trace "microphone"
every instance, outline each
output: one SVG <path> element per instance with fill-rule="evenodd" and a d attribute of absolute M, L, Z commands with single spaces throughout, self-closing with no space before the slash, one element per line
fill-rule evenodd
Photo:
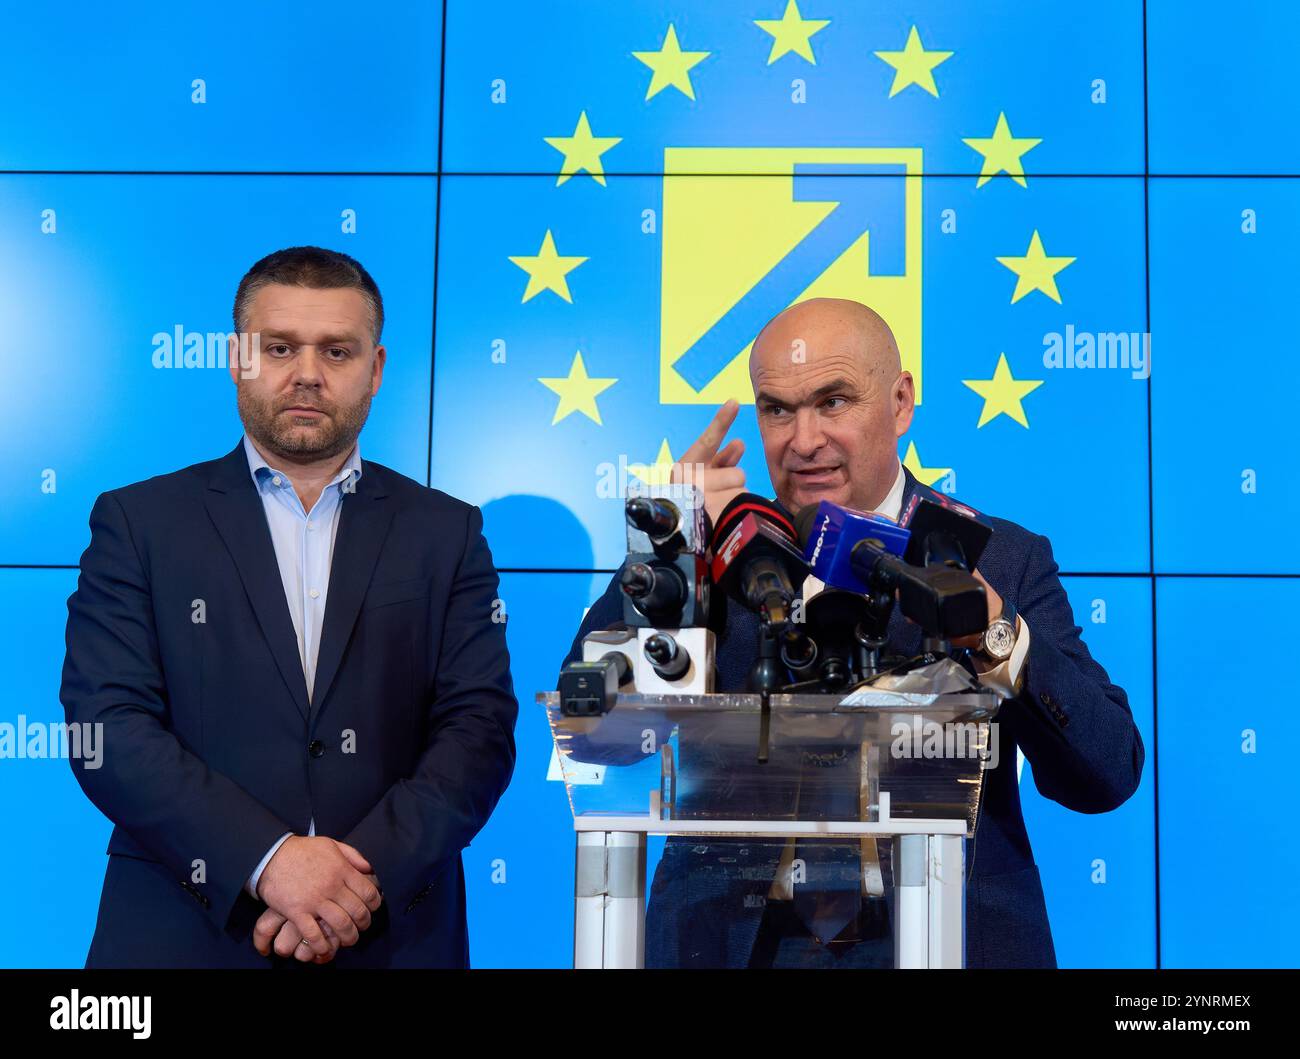
<path fill-rule="evenodd" d="M 674 484 L 646 487 L 638 485 L 636 491 L 630 490 L 625 505 L 625 514 L 628 525 L 627 537 L 629 553 L 653 552 L 665 558 L 688 552 L 703 553 L 711 536 L 711 526 L 704 505 L 703 494 L 692 484 Z"/>
<path fill-rule="evenodd" d="M 706 556 L 708 523 L 702 493 L 692 484 L 672 484 L 637 488 L 625 501 L 628 554 L 620 575 L 620 586 L 624 595 L 624 622 L 630 627 L 667 628 L 702 627 L 708 621 L 710 588 Z"/>
<path fill-rule="evenodd" d="M 674 636 L 666 632 L 655 632 L 644 640 L 643 653 L 653 668 L 664 680 L 671 681 L 684 676 L 690 668 L 691 658 L 689 652 L 682 648 Z"/>
<path fill-rule="evenodd" d="M 730 530 L 745 514 L 753 513 L 767 519 L 793 541 L 796 536 L 794 521 L 789 511 L 778 500 L 769 500 L 753 493 L 740 493 L 727 504 L 719 515 L 713 536 L 714 543 L 726 535 Z"/>
<path fill-rule="evenodd" d="M 778 500 L 769 500 L 752 493 L 740 493 L 729 502 L 720 513 L 709 543 L 716 554 L 718 547 L 745 517 L 752 514 L 766 522 L 793 547 L 797 538 L 794 520 L 789 511 Z"/>
<path fill-rule="evenodd" d="M 975 568 L 994 530 L 991 521 L 972 508 L 939 494 L 930 497 L 913 494 L 900 523 L 909 529 L 911 537 L 903 557 L 910 563 L 917 566 L 936 565 L 956 566 L 969 571 Z"/>
<path fill-rule="evenodd" d="M 871 581 L 883 590 L 897 589 L 900 608 L 905 616 L 920 626 L 927 636 L 948 640 L 980 632 L 987 626 L 987 603 L 984 588 L 969 572 L 957 566 L 939 565 L 916 567 L 882 550 L 873 541 L 863 540 L 855 546 L 851 559 L 855 570 L 862 579 Z"/>
<path fill-rule="evenodd" d="M 633 496 L 626 501 L 626 516 L 629 524 L 646 534 L 653 543 L 662 544 L 670 539 L 673 534 L 677 532 L 682 522 L 680 511 L 674 503 L 664 498 Z"/>
<path fill-rule="evenodd" d="M 983 586 L 966 570 L 954 564 L 915 566 L 890 551 L 883 537 L 864 533 L 848 546 L 848 575 L 829 562 L 823 564 L 828 586 L 858 592 L 898 594 L 899 605 L 904 615 L 920 626 L 927 636 L 946 640 L 982 631 L 987 623 L 987 605 Z M 818 509 L 811 506 L 802 509 L 797 518 L 806 551 L 815 550 L 814 528 L 820 524 L 817 520 Z M 888 533 L 888 528 L 899 529 L 889 522 L 858 515 L 863 521 L 878 524 L 881 533 Z M 829 526 L 838 516 L 831 512 Z"/>
<path fill-rule="evenodd" d="M 804 601 L 805 621 L 809 637 L 816 646 L 819 681 L 825 691 L 837 690 L 862 678 L 859 655 L 865 628 L 872 620 L 871 605 L 866 596 L 856 592 L 829 588 Z"/>
<path fill-rule="evenodd" d="M 863 594 L 870 594 L 874 589 L 854 573 L 850 559 L 853 548 L 860 540 L 871 539 L 878 541 L 886 551 L 899 556 L 903 555 L 911 535 L 910 531 L 886 519 L 845 508 L 823 499 L 817 506 L 809 505 L 800 510 L 794 521 L 798 541 L 804 546 L 806 559 L 813 575 L 828 585 Z"/>
<path fill-rule="evenodd" d="M 810 665 L 813 659 L 801 627 L 792 620 L 791 605 L 809 570 L 795 542 L 793 520 L 782 505 L 747 492 L 735 497 L 720 514 L 713 538 L 713 578 L 715 585 L 761 615 L 757 658 L 749 672 L 747 686 L 760 695 L 759 744 L 757 758 L 760 764 L 769 761 L 771 721 L 770 695 L 787 683 L 783 655 L 789 664 Z"/>
<path fill-rule="evenodd" d="M 652 622 L 675 623 L 689 603 L 691 590 L 686 578 L 678 567 L 658 559 L 647 561 L 630 561 L 625 564 L 620 575 L 620 587 L 637 611 Z"/>
<path fill-rule="evenodd" d="M 789 622 L 789 607 L 809 570 L 795 543 L 793 521 L 779 504 L 746 492 L 734 498 L 720 514 L 714 534 L 712 576 L 716 586 L 751 609 L 758 611 L 767 623 L 782 624 Z"/>

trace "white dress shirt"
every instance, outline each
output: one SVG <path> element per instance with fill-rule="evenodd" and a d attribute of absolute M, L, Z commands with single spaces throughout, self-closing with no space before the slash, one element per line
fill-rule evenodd
<path fill-rule="evenodd" d="M 1017 613 L 1017 637 L 1012 653 L 1007 660 L 979 675 L 980 682 L 1007 697 L 1011 697 L 1029 648 L 1029 629 L 1022 616 Z M 769 900 L 793 900 L 792 869 L 795 841 L 789 838 L 785 845 L 768 896 Z M 878 897 L 884 892 L 875 838 L 864 836 L 862 843 L 864 883 L 864 892 Z M 894 483 L 884 499 L 872 513 L 897 522 L 901 515 L 905 476 L 900 462 Z M 802 593 L 805 600 L 823 590 L 826 585 L 817 578 L 809 575 L 803 585 Z"/>
<path fill-rule="evenodd" d="M 243 442 L 253 480 L 260 494 L 298 644 L 309 703 L 314 689 L 314 680 L 326 606 L 332 560 L 344 494 L 354 491 L 362 470 L 358 443 L 345 464 L 324 488 L 310 512 L 306 511 L 288 475 L 270 466 L 245 434 Z M 245 888 L 255 898 L 262 871 L 292 832 L 287 832 L 272 845 L 248 879 Z M 310 823 L 308 835 L 314 835 L 314 818 Z"/>

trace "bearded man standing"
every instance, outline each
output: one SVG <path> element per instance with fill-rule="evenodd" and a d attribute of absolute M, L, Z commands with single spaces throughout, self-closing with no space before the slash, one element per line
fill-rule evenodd
<path fill-rule="evenodd" d="M 115 824 L 88 967 L 301 967 L 316 964 L 361 967 L 467 966 L 468 949 L 461 851 L 486 822 L 512 775 L 516 710 L 503 624 L 496 620 L 498 583 L 478 509 L 361 457 L 357 440 L 384 375 L 383 302 L 371 275 L 347 254 L 298 246 L 263 257 L 242 279 L 236 295 L 228 361 L 245 434 L 226 456 L 100 495 L 90 515 L 91 539 L 69 607 L 61 698 L 68 722 L 103 725 L 103 767 L 73 770 L 87 795 Z"/>

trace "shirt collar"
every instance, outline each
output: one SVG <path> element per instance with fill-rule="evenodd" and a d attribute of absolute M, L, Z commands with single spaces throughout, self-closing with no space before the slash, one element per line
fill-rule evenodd
<path fill-rule="evenodd" d="M 284 483 L 289 483 L 289 475 L 270 466 L 252 443 L 246 431 L 243 437 L 243 444 L 248 461 L 251 475 L 260 492 L 264 487 L 264 483 L 272 481 L 278 475 Z M 362 466 L 358 441 L 354 446 L 348 459 L 329 484 L 340 484 L 350 477 L 353 477 L 353 487 L 362 474 Z"/>
<path fill-rule="evenodd" d="M 887 517 L 892 521 L 897 522 L 901 514 L 903 494 L 905 490 L 906 480 L 901 461 L 894 482 L 885 498 L 871 513 Z M 802 597 L 806 602 L 825 589 L 825 583 L 809 572 L 802 586 Z"/>
<path fill-rule="evenodd" d="M 900 461 L 894 483 L 882 502 L 874 509 L 873 513 L 884 516 L 895 522 L 900 519 L 906 481 L 903 467 Z"/>

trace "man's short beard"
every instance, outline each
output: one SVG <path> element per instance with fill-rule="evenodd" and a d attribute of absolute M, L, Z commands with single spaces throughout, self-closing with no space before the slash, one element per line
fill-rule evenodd
<path fill-rule="evenodd" d="M 372 397 L 368 390 L 354 405 L 337 408 L 333 417 L 322 417 L 316 430 L 295 437 L 297 427 L 283 425 L 272 406 L 253 397 L 245 384 L 237 387 L 237 403 L 239 414 L 250 437 L 273 455 L 299 462 L 329 459 L 351 450 L 368 418 Z"/>

